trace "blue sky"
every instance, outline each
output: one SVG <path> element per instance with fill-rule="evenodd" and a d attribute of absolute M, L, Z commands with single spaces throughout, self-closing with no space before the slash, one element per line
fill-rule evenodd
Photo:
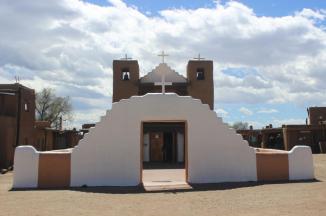
<path fill-rule="evenodd" d="M 304 8 L 318 9 L 322 8 L 326 8 L 326 1 L 322 0 L 275 0 L 271 1 L 253 0 L 240 0 L 238 1 L 254 9 L 255 13 L 259 16 L 283 16 L 288 15 L 296 11 L 300 11 Z M 144 0 L 124 0 L 127 4 L 136 6 L 140 10 L 143 12 L 149 11 L 155 14 L 159 11 L 167 9 L 175 8 L 179 8 L 194 9 L 204 7 L 215 7 L 214 1 L 210 0 L 198 0 L 194 1 L 184 0 L 166 0 L 162 1 Z M 111 4 L 106 0 L 88 0 L 86 1 L 103 6 Z M 226 3 L 224 2 L 228 2 L 224 0 L 219 2 Z"/>
<path fill-rule="evenodd" d="M 275 125 L 304 123 L 307 116 L 306 108 L 310 106 L 326 106 L 326 34 L 325 30 L 326 10 L 326 0 L 286 0 L 264 1 L 253 0 L 231 1 L 204 1 L 168 0 L 164 1 L 116 0 L 62 0 L 50 1 L 45 4 L 43 0 L 31 1 L 0 1 L 0 24 L 2 28 L 0 46 L 0 83 L 11 83 L 14 76 L 20 76 L 21 83 L 38 91 L 45 87 L 54 88 L 59 96 L 71 96 L 75 114 L 72 126 L 80 127 L 81 124 L 95 122 L 111 107 L 112 93 L 112 60 L 122 57 L 126 53 L 139 61 L 141 76 L 149 72 L 160 62 L 157 53 L 164 49 L 169 55 L 166 62 L 179 73 L 185 75 L 187 61 L 199 53 L 204 57 L 214 61 L 215 110 L 227 122 L 245 121 L 259 128 L 271 123 Z"/>

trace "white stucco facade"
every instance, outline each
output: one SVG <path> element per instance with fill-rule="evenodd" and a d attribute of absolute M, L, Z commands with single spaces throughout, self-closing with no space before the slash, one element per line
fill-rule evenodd
<path fill-rule="evenodd" d="M 215 112 L 210 110 L 208 106 L 188 96 L 179 96 L 174 93 L 168 94 L 148 94 L 144 96 L 135 96 L 113 104 L 112 108 L 101 120 L 72 151 L 71 164 L 71 186 L 133 186 L 141 183 L 141 129 L 143 121 L 186 121 L 186 131 L 188 150 L 188 182 L 193 183 L 227 182 L 236 181 L 257 181 L 255 150 L 232 129 L 222 122 L 221 118 L 217 117 Z"/>
<path fill-rule="evenodd" d="M 311 148 L 307 146 L 294 146 L 289 153 L 288 159 L 289 161 L 289 180 L 300 180 L 313 179 L 314 177 L 313 159 L 312 155 Z"/>
<path fill-rule="evenodd" d="M 38 185 L 38 174 L 39 152 L 37 152 L 35 148 L 31 146 L 20 146 L 15 149 L 14 166 L 14 178 L 13 187 L 16 188 L 36 188 Z"/>
<path fill-rule="evenodd" d="M 84 185 L 91 186 L 135 186 L 141 184 L 141 174 L 142 156 L 145 161 L 149 161 L 149 147 L 150 139 L 148 133 L 142 136 L 142 122 L 164 122 L 168 121 L 175 122 L 185 122 L 185 135 L 177 134 L 178 149 L 185 148 L 186 150 L 184 155 L 178 153 L 178 160 L 185 158 L 188 171 L 187 182 L 192 183 L 208 183 L 254 181 L 260 180 L 257 173 L 257 163 L 256 150 L 248 145 L 241 136 L 231 129 L 205 104 L 188 96 L 180 96 L 170 93 L 168 94 L 148 94 L 144 96 L 134 96 L 128 99 L 113 104 L 112 108 L 84 137 L 75 148 L 51 152 L 52 155 L 69 154 L 69 159 L 66 163 L 70 169 L 66 176 L 70 176 L 66 186 L 80 187 Z M 37 188 L 40 181 L 39 176 L 41 169 L 39 171 L 40 159 L 40 154 L 49 152 L 38 152 L 31 146 L 20 146 L 15 149 L 14 170 L 14 188 Z M 314 179 L 313 157 L 309 146 L 296 146 L 290 151 L 285 153 L 288 160 L 288 180 L 309 180 Z M 272 155 L 284 154 L 284 151 L 266 150 Z M 260 166 L 267 171 L 270 165 L 262 160 Z"/>

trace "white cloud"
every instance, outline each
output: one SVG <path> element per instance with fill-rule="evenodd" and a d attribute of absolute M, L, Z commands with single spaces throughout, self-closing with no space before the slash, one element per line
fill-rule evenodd
<path fill-rule="evenodd" d="M 226 110 L 219 108 L 220 109 L 215 109 L 215 112 L 220 116 L 224 117 L 228 115 L 228 112 Z"/>
<path fill-rule="evenodd" d="M 82 124 L 92 123 L 96 123 L 100 121 L 100 117 L 105 115 L 106 111 L 105 109 L 90 109 L 86 110 L 79 110 L 74 112 L 73 121 L 66 121 L 64 127 L 72 129 L 73 127 L 77 128 L 81 128 Z"/>
<path fill-rule="evenodd" d="M 243 107 L 242 106 L 239 110 L 239 112 L 241 112 L 243 114 L 248 116 L 253 115 L 253 112 L 247 108 Z"/>
<path fill-rule="evenodd" d="M 258 113 L 269 114 L 274 113 L 278 113 L 278 110 L 274 109 L 261 109 L 256 112 Z"/>
<path fill-rule="evenodd" d="M 315 11 L 311 9 L 305 8 L 303 10 L 297 13 L 296 14 L 303 17 L 307 18 L 311 18 L 320 20 L 324 20 L 325 18 L 325 11 L 321 10 L 319 11 Z"/>
<path fill-rule="evenodd" d="M 19 75 L 25 84 L 38 90 L 46 86 L 54 87 L 59 94 L 85 98 L 78 103 L 88 104 L 87 98 L 107 101 L 112 94 L 112 60 L 122 57 L 125 53 L 139 60 L 142 76 L 159 64 L 158 52 L 164 50 L 170 54 L 167 60 L 169 64 L 179 72 L 185 74 L 187 60 L 200 53 L 205 58 L 214 60 L 215 88 L 215 103 L 288 103 L 321 105 L 326 100 L 326 75 L 326 34 L 324 29 L 315 23 L 325 19 L 325 12 L 321 10 L 304 9 L 291 15 L 280 17 L 258 17 L 253 10 L 242 3 L 231 1 L 223 4 L 217 0 L 215 8 L 199 8 L 194 10 L 180 9 L 172 9 L 161 11 L 159 15 L 148 16 L 132 6 L 127 5 L 119 0 L 110 0 L 111 6 L 100 6 L 75 0 L 42 1 L 44 0 L 22 1 L 2 0 L 0 4 L 0 82 L 12 81 L 15 75 Z M 228 68 L 247 68 L 249 72 L 238 78 L 221 71 Z M 86 111 L 79 120 L 88 119 Z M 96 109 L 104 109 L 101 102 Z M 76 107 L 79 113 L 80 108 Z"/>
<path fill-rule="evenodd" d="M 301 125 L 306 124 L 305 119 L 297 118 L 290 118 L 288 119 L 273 119 L 273 121 L 272 122 L 274 127 L 281 127 L 283 125 Z"/>

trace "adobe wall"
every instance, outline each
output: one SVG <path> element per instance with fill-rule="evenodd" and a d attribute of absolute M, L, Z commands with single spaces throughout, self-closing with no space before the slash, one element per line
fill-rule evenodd
<path fill-rule="evenodd" d="M 37 188 L 38 186 L 38 174 L 39 158 L 39 154 L 33 146 L 18 146 L 15 151 L 14 164 L 14 175 L 13 188 Z"/>
<path fill-rule="evenodd" d="M 114 60 L 113 63 L 113 91 L 112 102 L 117 102 L 121 100 L 122 99 L 126 99 L 134 95 L 138 95 L 139 87 L 138 88 L 139 80 L 139 68 L 138 61 L 134 60 Z M 122 80 L 122 70 L 124 69 L 129 69 L 130 75 L 130 80 Z"/>
<path fill-rule="evenodd" d="M 256 156 L 257 170 L 257 180 L 262 181 L 272 181 L 289 180 L 289 163 L 288 156 L 287 152 L 281 153 L 283 152 L 267 152 L 261 151 L 263 152 L 257 152 Z"/>
<path fill-rule="evenodd" d="M 70 186 L 71 166 L 70 167 L 71 161 L 71 156 L 70 152 L 43 152 L 45 153 L 40 153 L 39 157 L 38 178 L 38 188 L 47 188 L 68 187 Z"/>
<path fill-rule="evenodd" d="M 182 97 L 175 94 L 148 94 L 144 96 L 134 96 L 129 99 L 114 103 L 112 107 L 96 126 L 89 131 L 76 147 L 72 149 L 48 152 L 37 152 L 32 146 L 21 146 L 16 148 L 14 175 L 14 188 L 35 187 L 66 187 L 70 181 L 69 186 L 76 187 L 85 186 L 135 186 L 141 184 L 141 169 L 142 165 L 141 154 L 141 129 L 142 122 L 151 121 L 185 121 L 187 134 L 186 141 L 187 145 L 186 166 L 188 170 L 188 182 L 193 183 L 243 182 L 250 181 L 299 180 L 314 179 L 312 154 L 310 148 L 305 146 L 295 146 L 290 152 L 282 151 L 254 149 L 238 134 L 223 123 L 221 118 L 217 117 L 215 112 L 210 110 L 208 104 L 202 104 L 199 100 L 186 96 Z"/>
<path fill-rule="evenodd" d="M 309 124 L 312 125 L 319 125 L 320 123 L 320 121 L 326 121 L 326 107 L 309 107 L 308 110 L 308 116 Z"/>
<path fill-rule="evenodd" d="M 13 164 L 14 154 L 14 148 L 16 140 L 16 135 L 15 137 L 16 131 L 16 118 L 8 116 L 0 116 L 0 168 L 7 168 Z"/>
<path fill-rule="evenodd" d="M 20 114 L 21 112 L 20 119 L 20 130 L 19 141 L 18 145 L 34 145 L 35 143 L 34 134 L 35 114 L 35 94 L 34 90 L 29 89 L 25 88 L 20 88 L 21 94 L 21 99 Z M 27 105 L 28 110 L 25 110 L 25 102 Z"/>
<path fill-rule="evenodd" d="M 198 61 L 196 60 L 190 60 L 187 65 L 187 78 L 189 83 L 188 88 L 188 94 L 194 98 L 200 99 L 202 103 L 207 104 L 208 104 L 213 111 L 214 107 L 214 90 L 213 65 L 213 61 L 205 60 Z M 204 76 L 205 76 L 204 80 L 197 80 L 197 76 L 196 78 L 198 68 L 200 68 L 204 69 Z"/>
<path fill-rule="evenodd" d="M 60 150 L 48 152 L 40 152 L 36 150 L 33 146 L 18 146 L 15 151 L 14 172 L 14 177 L 13 188 L 57 188 L 68 187 L 70 186 L 71 166 L 71 149 Z"/>
<path fill-rule="evenodd" d="M 299 145 L 292 148 L 291 151 L 287 151 L 271 149 L 256 149 L 257 177 L 257 181 L 277 181 L 300 180 L 309 180 L 314 179 L 314 175 L 313 160 L 312 155 L 311 148 L 307 146 L 299 146 Z"/>
<path fill-rule="evenodd" d="M 111 110 L 101 120 L 72 151 L 72 157 L 71 182 L 72 186 L 86 185 L 91 186 L 129 186 L 141 184 L 140 174 L 141 164 L 140 152 L 141 126 L 142 121 L 186 121 L 188 129 L 188 183 L 202 183 L 240 181 L 256 181 L 256 165 L 255 150 L 232 129 L 222 122 L 222 119 L 217 117 L 215 112 L 211 111 L 207 104 L 202 104 L 199 99 L 194 99 L 189 96 L 178 96 L 172 93 L 167 95 L 157 94 L 148 94 L 144 96 L 134 96 L 129 99 L 114 103 Z"/>

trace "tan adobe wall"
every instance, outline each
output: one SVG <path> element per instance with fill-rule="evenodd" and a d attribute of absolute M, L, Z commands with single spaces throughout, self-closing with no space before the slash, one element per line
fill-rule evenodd
<path fill-rule="evenodd" d="M 21 88 L 21 105 L 20 110 L 21 108 L 20 124 L 20 128 L 19 145 L 34 145 L 35 143 L 34 134 L 35 114 L 35 94 L 34 90 L 29 89 Z M 25 111 L 25 104 L 27 104 L 28 111 Z"/>
<path fill-rule="evenodd" d="M 63 187 L 68 187 L 70 186 L 71 164 L 71 154 L 69 153 L 57 152 L 59 153 L 52 152 L 50 153 L 40 153 L 39 157 L 38 180 L 38 187 L 40 188 Z"/>
<path fill-rule="evenodd" d="M 13 164 L 14 153 L 14 149 L 16 138 L 15 139 L 16 129 L 16 118 L 12 117 L 2 116 L 0 116 L 0 168 L 7 168 Z"/>
<path fill-rule="evenodd" d="M 193 98 L 200 99 L 202 103 L 207 104 L 209 105 L 210 109 L 214 110 L 214 91 L 213 70 L 213 61 L 201 61 L 191 60 L 188 62 L 187 69 L 187 78 L 189 83 L 188 88 L 188 95 L 192 96 Z M 196 76 L 197 74 L 197 70 L 198 68 L 202 68 L 204 69 L 204 73 L 205 79 L 203 80 L 197 80 Z"/>
<path fill-rule="evenodd" d="M 312 150 L 313 153 L 320 153 L 321 149 L 320 150 L 319 142 L 323 140 L 323 126 L 321 125 L 286 125 L 283 129 L 283 136 L 285 149 L 288 150 L 292 149 L 294 146 L 299 145 L 304 145 L 309 146 Z"/>
<path fill-rule="evenodd" d="M 309 124 L 312 125 L 316 125 L 320 124 L 320 121 L 326 121 L 326 107 L 309 107 L 308 110 L 308 116 Z"/>
<path fill-rule="evenodd" d="M 289 180 L 289 167 L 288 154 L 287 152 L 281 153 L 283 152 L 267 151 L 256 152 L 257 176 L 257 180 L 260 181 L 270 181 Z"/>
<path fill-rule="evenodd" d="M 39 128 L 35 128 L 34 135 L 35 142 L 34 146 L 37 150 L 42 151 L 46 151 L 53 150 L 54 148 L 53 143 L 54 137 L 53 139 L 54 133 L 52 130 L 48 130 Z"/>
<path fill-rule="evenodd" d="M 15 95 L 10 95 L 0 94 L 0 116 L 8 116 L 15 117 L 17 113 L 17 107 L 18 97 Z M 1 91 L 1 87 L 0 89 Z"/>
<path fill-rule="evenodd" d="M 134 60 L 114 60 L 113 63 L 113 95 L 112 102 L 117 102 L 121 100 L 122 99 L 127 99 L 131 97 L 131 96 L 138 95 L 139 90 L 138 86 L 139 82 L 139 68 L 138 61 Z M 122 80 L 122 71 L 124 68 L 128 68 L 130 73 L 130 80 Z"/>

